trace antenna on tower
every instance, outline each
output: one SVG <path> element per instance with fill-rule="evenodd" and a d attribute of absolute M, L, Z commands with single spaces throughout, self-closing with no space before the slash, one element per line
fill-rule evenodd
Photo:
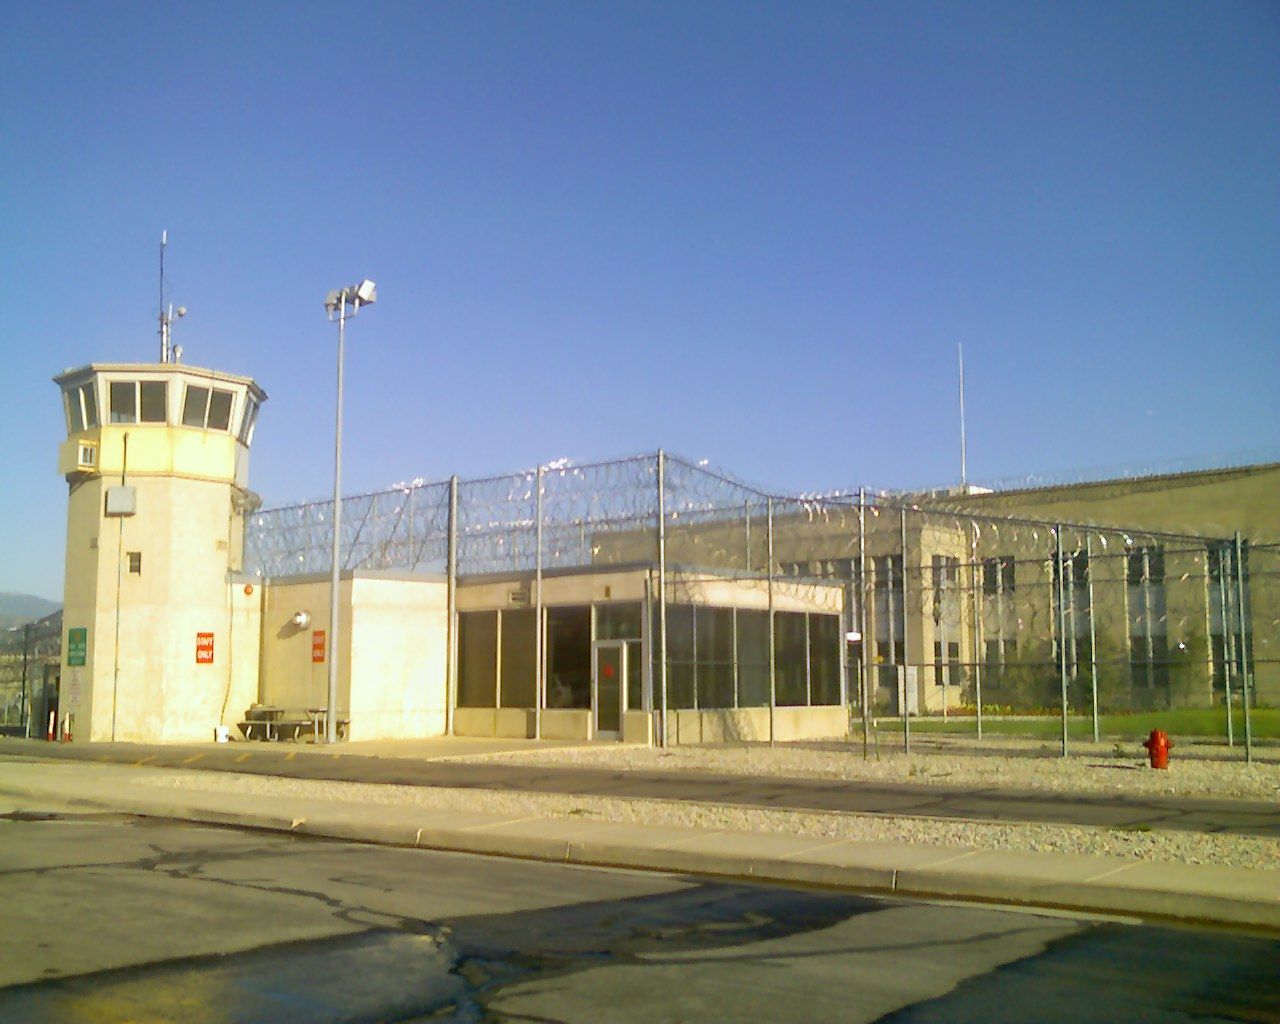
<path fill-rule="evenodd" d="M 958 343 L 959 396 L 961 478 L 961 488 L 967 492 L 968 483 L 967 474 L 967 452 L 965 418 L 965 396 L 963 350 L 962 343 Z"/>
<path fill-rule="evenodd" d="M 162 231 L 159 265 L 159 287 L 160 309 L 159 318 L 161 346 L 160 351 L 160 363 L 165 364 L 175 361 L 180 355 L 182 349 L 175 349 L 172 345 L 171 330 L 173 319 L 185 317 L 187 311 L 185 307 L 177 307 L 176 311 L 170 303 L 166 311 L 165 298 L 164 259 L 167 246 L 167 229 Z"/>

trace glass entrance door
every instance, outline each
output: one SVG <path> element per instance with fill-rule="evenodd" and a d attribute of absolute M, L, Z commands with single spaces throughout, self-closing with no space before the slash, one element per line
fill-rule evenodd
<path fill-rule="evenodd" d="M 594 733 L 598 738 L 620 738 L 622 715 L 625 709 L 625 686 L 627 662 L 627 646 L 625 642 L 615 641 L 603 641 L 593 644 L 593 665 L 592 698 Z"/>

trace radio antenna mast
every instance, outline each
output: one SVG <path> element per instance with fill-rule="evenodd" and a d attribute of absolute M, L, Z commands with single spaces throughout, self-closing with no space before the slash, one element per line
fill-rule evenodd
<path fill-rule="evenodd" d="M 162 231 L 159 260 L 159 304 L 160 362 L 166 365 L 169 361 L 169 325 L 165 310 L 164 293 L 164 264 L 165 250 L 167 246 L 167 229 Z"/>
<path fill-rule="evenodd" d="M 958 343 L 959 397 L 961 476 L 961 487 L 967 493 L 968 482 L 967 477 L 967 451 L 965 421 L 965 396 L 963 350 L 962 343 Z"/>
<path fill-rule="evenodd" d="M 172 344 L 171 330 L 173 319 L 185 317 L 187 311 L 185 307 L 179 307 L 175 310 L 171 303 L 166 310 L 165 299 L 165 287 L 164 262 L 167 245 L 167 230 L 163 230 L 160 246 L 159 275 L 159 287 L 160 309 L 159 317 L 160 333 L 160 363 L 165 364 L 176 361 L 181 355 L 181 349 L 175 349 Z"/>

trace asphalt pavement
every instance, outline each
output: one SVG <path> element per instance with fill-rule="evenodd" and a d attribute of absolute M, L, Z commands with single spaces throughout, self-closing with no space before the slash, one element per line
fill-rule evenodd
<path fill-rule="evenodd" d="M 892 1022 L 896 1024 L 1038 1022 L 1235 1022 L 1280 1020 L 1280 940 L 1221 931 L 1153 926 L 1122 919 L 909 900 L 651 872 L 639 873 L 339 842 L 67 809 L 49 798 L 0 798 L 0 891 L 6 918 L 0 933 L 0 1019 L 105 1024 L 140 1020 L 189 1024 L 328 1024 L 339 1021 L 578 1022 Z"/>

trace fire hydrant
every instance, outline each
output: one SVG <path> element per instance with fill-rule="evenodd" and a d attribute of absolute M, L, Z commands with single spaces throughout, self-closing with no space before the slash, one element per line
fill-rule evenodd
<path fill-rule="evenodd" d="M 1143 745 L 1148 751 L 1150 767 L 1157 769 L 1168 769 L 1169 753 L 1173 746 L 1166 732 L 1159 729 L 1153 729 Z"/>

